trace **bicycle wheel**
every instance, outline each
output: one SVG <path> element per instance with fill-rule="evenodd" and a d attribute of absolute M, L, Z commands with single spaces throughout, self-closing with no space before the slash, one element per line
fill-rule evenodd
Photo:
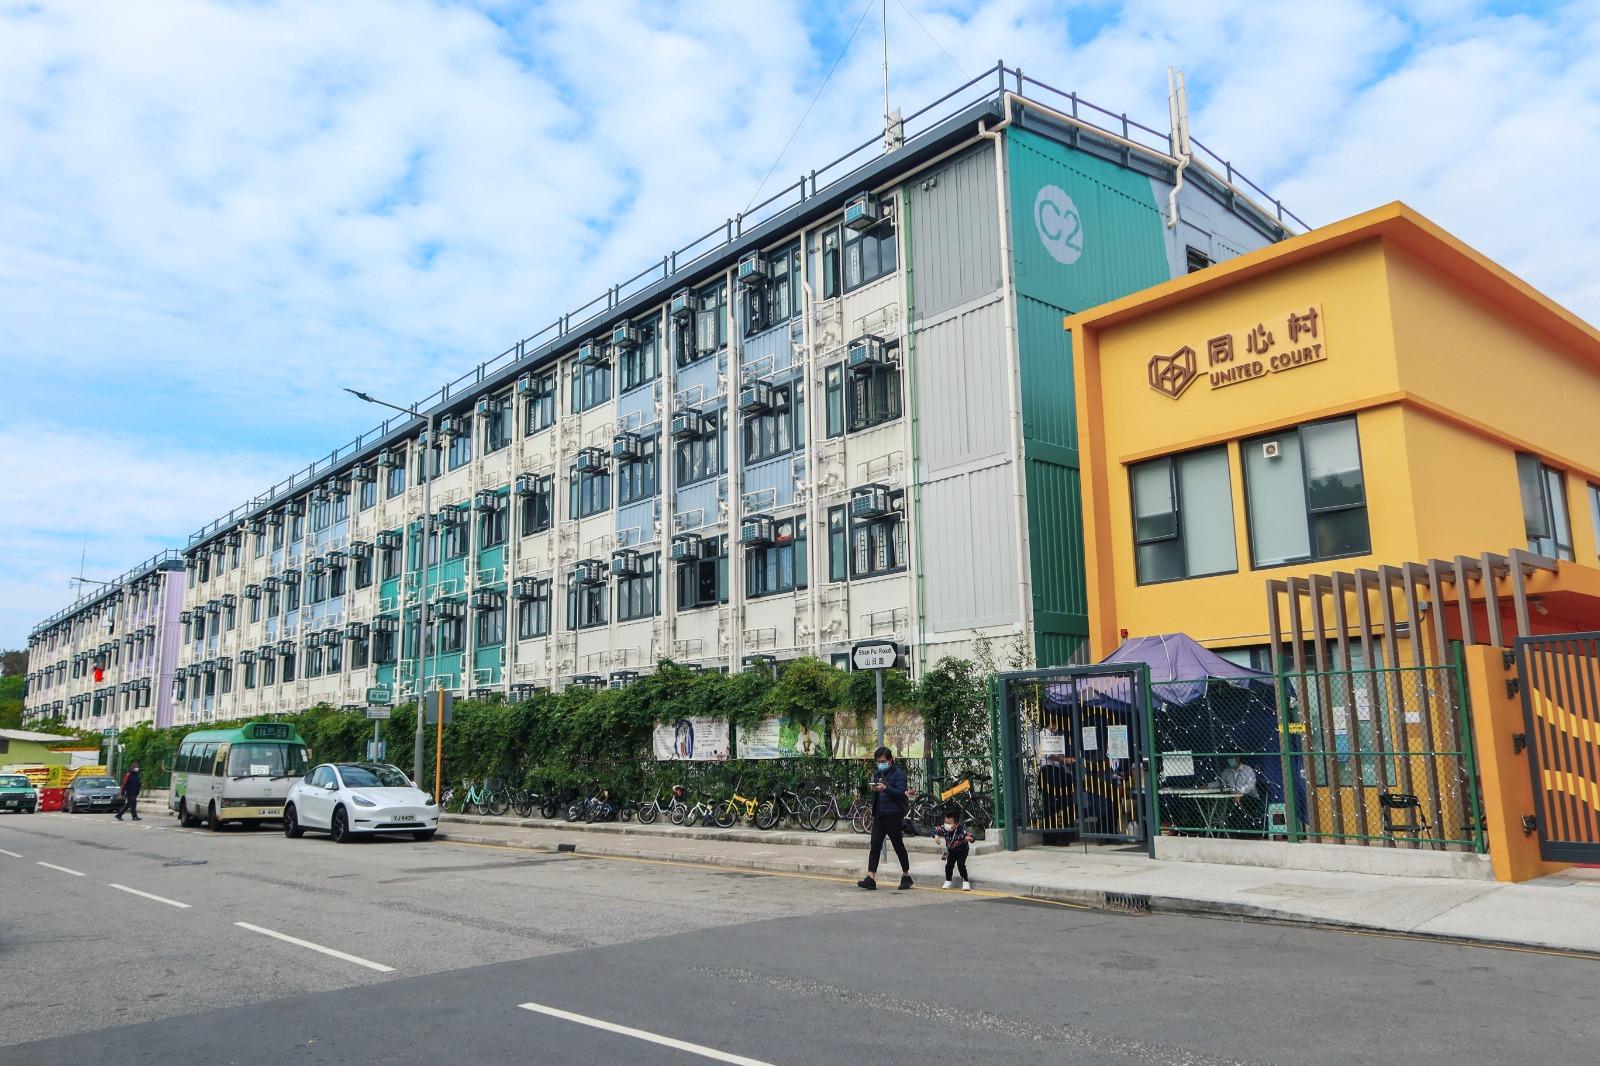
<path fill-rule="evenodd" d="M 620 820 L 624 822 L 631 822 L 640 810 L 630 805 L 624 805 L 618 809 L 617 815 Z"/>
<path fill-rule="evenodd" d="M 714 823 L 717 827 L 725 829 L 730 828 L 734 825 L 738 818 L 737 808 L 733 801 L 729 800 L 717 807 L 712 816 Z"/>
<path fill-rule="evenodd" d="M 574 801 L 567 806 L 564 813 L 566 822 L 577 822 L 582 818 L 585 812 L 586 804 L 582 801 Z"/>
<path fill-rule="evenodd" d="M 851 829 L 858 834 L 866 834 L 870 832 L 872 813 L 870 807 L 862 805 L 855 808 L 851 813 Z"/>
<path fill-rule="evenodd" d="M 560 803 L 554 795 L 550 795 L 543 798 L 540 805 L 539 810 L 540 815 L 546 819 L 555 819 L 560 811 Z"/>
<path fill-rule="evenodd" d="M 779 809 L 773 801 L 769 800 L 761 803 L 756 809 L 753 820 L 755 827 L 761 830 L 770 830 L 776 825 L 779 817 Z"/>
<path fill-rule="evenodd" d="M 638 808 L 637 813 L 637 819 L 640 824 L 653 824 L 658 816 L 659 809 L 656 803 L 652 802 Z"/>
<path fill-rule="evenodd" d="M 531 817 L 535 809 L 535 796 L 526 790 L 518 790 L 514 795 L 512 806 L 518 816 L 524 818 Z"/>
<path fill-rule="evenodd" d="M 689 812 L 687 804 L 680 800 L 673 803 L 667 813 L 670 822 L 675 825 L 684 825 Z"/>
<path fill-rule="evenodd" d="M 807 827 L 816 832 L 832 832 L 836 826 L 838 821 L 838 811 L 836 805 L 827 801 L 818 801 L 809 808 L 806 819 Z"/>
<path fill-rule="evenodd" d="M 485 809 L 489 815 L 498 817 L 506 814 L 510 806 L 508 794 L 503 789 L 489 793 L 485 800 Z"/>

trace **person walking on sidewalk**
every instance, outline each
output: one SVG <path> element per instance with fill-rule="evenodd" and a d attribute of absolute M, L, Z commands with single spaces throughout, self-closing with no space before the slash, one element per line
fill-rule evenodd
<path fill-rule="evenodd" d="M 913 882 L 909 872 L 909 859 L 903 839 L 903 822 L 908 807 L 906 774 L 887 747 L 880 746 L 874 754 L 876 764 L 871 781 L 873 819 L 869 847 L 869 857 L 867 875 L 857 883 L 860 888 L 871 891 L 877 888 L 876 873 L 885 838 L 891 843 L 902 869 L 902 876 L 898 887 L 902 890 L 912 888 Z"/>
<path fill-rule="evenodd" d="M 115 815 L 116 820 L 121 820 L 124 814 L 131 813 L 132 821 L 142 820 L 137 813 L 137 801 L 142 785 L 139 763 L 134 762 L 126 774 L 121 785 L 121 805 Z"/>
<path fill-rule="evenodd" d="M 949 808 L 944 812 L 943 823 L 933 831 L 944 846 L 946 859 L 943 889 L 953 888 L 953 875 L 958 867 L 961 875 L 961 887 L 964 892 L 972 890 L 966 864 L 970 845 L 975 839 L 972 834 L 961 825 L 958 812 Z"/>

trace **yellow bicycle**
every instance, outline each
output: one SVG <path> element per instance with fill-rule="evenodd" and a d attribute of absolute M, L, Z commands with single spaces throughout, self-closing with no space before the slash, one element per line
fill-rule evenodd
<path fill-rule="evenodd" d="M 746 797 L 738 793 L 742 783 L 742 777 L 735 784 L 732 797 L 718 805 L 713 813 L 713 823 L 720 828 L 729 828 L 742 818 L 753 823 L 756 809 L 761 801 L 760 797 Z"/>

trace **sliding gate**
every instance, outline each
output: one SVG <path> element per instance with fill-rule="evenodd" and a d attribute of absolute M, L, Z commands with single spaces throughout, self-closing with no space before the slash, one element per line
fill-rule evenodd
<path fill-rule="evenodd" d="M 1001 674 L 998 678 L 999 724 L 1003 785 L 1006 804 L 1005 847 L 1015 850 L 1023 832 L 1088 841 L 1136 844 L 1150 842 L 1150 816 L 1144 778 L 1151 709 L 1148 665 L 1138 663 L 1127 665 L 1068 667 Z"/>
<path fill-rule="evenodd" d="M 1541 855 L 1547 861 L 1600 864 L 1600 632 L 1518 638 L 1515 648 L 1526 724 Z"/>

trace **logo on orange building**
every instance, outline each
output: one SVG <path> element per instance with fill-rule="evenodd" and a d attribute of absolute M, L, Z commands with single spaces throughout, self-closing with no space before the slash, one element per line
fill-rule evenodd
<path fill-rule="evenodd" d="M 1148 382 L 1152 388 L 1173 399 L 1178 399 L 1197 378 L 1197 359 L 1194 349 L 1186 345 L 1167 355 L 1152 356 L 1148 364 Z"/>

